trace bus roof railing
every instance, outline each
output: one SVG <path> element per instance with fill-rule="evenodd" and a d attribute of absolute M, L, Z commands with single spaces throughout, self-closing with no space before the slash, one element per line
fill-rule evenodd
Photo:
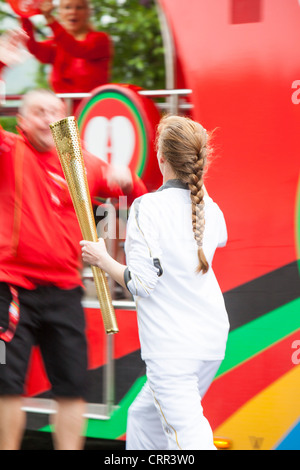
<path fill-rule="evenodd" d="M 157 90 L 138 90 L 139 94 L 153 99 L 162 98 L 166 98 L 166 102 L 157 102 L 156 104 L 159 109 L 175 113 L 181 110 L 188 110 L 192 108 L 192 104 L 182 100 L 182 98 L 190 96 L 192 94 L 192 90 L 188 89 L 159 89 Z M 22 100 L 23 94 L 9 94 L 1 97 L 0 108 L 0 116 L 15 116 L 17 113 Z M 84 99 L 89 97 L 92 93 L 58 93 L 57 96 L 66 101 L 69 112 L 72 108 L 72 104 L 73 100 Z"/>

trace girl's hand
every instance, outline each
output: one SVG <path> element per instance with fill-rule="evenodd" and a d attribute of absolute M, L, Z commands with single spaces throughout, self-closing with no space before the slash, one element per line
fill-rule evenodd
<path fill-rule="evenodd" d="M 81 241 L 80 244 L 82 248 L 82 257 L 84 262 L 91 265 L 97 266 L 101 269 L 106 270 L 106 263 L 109 257 L 109 255 L 106 249 L 105 243 L 103 239 L 100 237 L 98 242 L 92 242 L 84 240 Z"/>
<path fill-rule="evenodd" d="M 125 287 L 124 274 L 126 266 L 119 263 L 110 256 L 107 251 L 104 240 L 101 237 L 98 242 L 91 242 L 84 240 L 80 242 L 82 249 L 82 255 L 83 261 L 91 265 L 97 266 L 104 271 L 123 287 Z"/>

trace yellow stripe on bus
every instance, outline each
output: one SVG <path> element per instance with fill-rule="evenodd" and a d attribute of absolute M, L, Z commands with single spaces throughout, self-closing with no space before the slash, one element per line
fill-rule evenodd
<path fill-rule="evenodd" d="M 300 385 L 300 367 L 296 365 L 293 369 L 266 388 L 260 393 L 250 400 L 214 431 L 214 436 L 223 436 L 231 440 L 231 450 L 270 450 L 278 444 L 291 427 L 299 420 L 300 414 L 300 401 L 299 397 Z"/>

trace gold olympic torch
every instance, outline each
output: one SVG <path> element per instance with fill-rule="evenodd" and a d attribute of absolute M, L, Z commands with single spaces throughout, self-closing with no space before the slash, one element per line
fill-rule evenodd
<path fill-rule="evenodd" d="M 98 238 L 87 180 L 85 166 L 83 158 L 78 127 L 75 117 L 71 116 L 51 124 L 50 127 L 61 164 L 69 189 L 83 238 L 89 241 L 97 242 Z M 119 332 L 118 327 L 106 276 L 104 271 L 95 266 L 91 266 L 95 283 L 97 294 L 100 304 L 104 326 L 107 334 L 113 334 Z"/>

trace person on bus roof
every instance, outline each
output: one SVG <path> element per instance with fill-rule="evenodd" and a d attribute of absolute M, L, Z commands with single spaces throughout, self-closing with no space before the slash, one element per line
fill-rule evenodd
<path fill-rule="evenodd" d="M 51 64 L 52 68 L 50 76 L 50 83 L 53 90 L 57 93 L 84 93 L 109 82 L 110 76 L 110 68 L 113 51 L 111 40 L 106 33 L 94 30 L 90 21 L 90 6 L 88 0 L 60 0 L 57 20 L 53 14 L 54 7 L 51 0 L 43 0 L 39 7 L 53 33 L 53 37 L 43 41 L 36 41 L 33 26 L 28 18 L 21 18 L 22 25 L 29 37 L 27 44 L 28 49 L 40 62 Z"/>

